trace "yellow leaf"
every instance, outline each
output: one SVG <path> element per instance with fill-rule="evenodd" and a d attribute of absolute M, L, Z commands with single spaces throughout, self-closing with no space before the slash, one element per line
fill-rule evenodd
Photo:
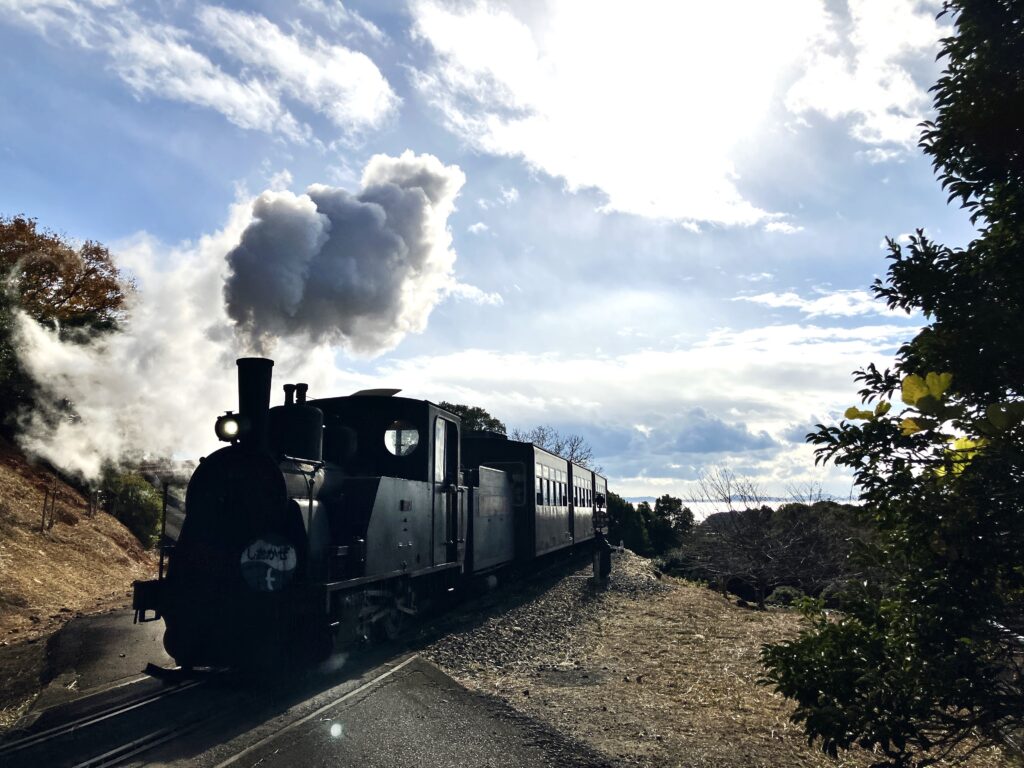
<path fill-rule="evenodd" d="M 888 413 L 891 408 L 891 402 L 885 401 L 880 401 L 876 406 L 874 413 L 874 417 L 879 417 L 883 416 Z"/>
<path fill-rule="evenodd" d="M 870 411 L 858 409 L 856 406 L 850 406 L 844 413 L 844 418 L 851 419 L 872 419 L 875 415 Z"/>
<path fill-rule="evenodd" d="M 901 421 L 901 428 L 903 436 L 909 436 L 921 431 L 922 429 L 914 419 L 906 418 Z"/>
<path fill-rule="evenodd" d="M 953 378 L 951 373 L 942 373 L 928 372 L 926 379 L 926 384 L 929 394 L 938 399 L 949 387 Z"/>
<path fill-rule="evenodd" d="M 952 470 L 954 474 L 960 474 L 986 444 L 986 440 L 983 437 L 976 440 L 964 437 L 965 438 L 951 438 L 952 448 L 949 452 L 953 460 Z"/>
<path fill-rule="evenodd" d="M 925 380 L 915 374 L 911 374 L 904 378 L 901 387 L 901 396 L 904 403 L 913 406 L 920 398 L 929 394 L 929 390 Z"/>

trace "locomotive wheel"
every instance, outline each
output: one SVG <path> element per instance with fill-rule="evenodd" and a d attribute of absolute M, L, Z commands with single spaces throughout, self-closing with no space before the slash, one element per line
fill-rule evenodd
<path fill-rule="evenodd" d="M 389 585 L 363 590 L 356 635 L 366 642 L 381 640 L 391 641 L 397 639 L 405 629 L 411 616 L 416 615 L 417 611 L 415 597 L 415 591 L 409 584 Z"/>

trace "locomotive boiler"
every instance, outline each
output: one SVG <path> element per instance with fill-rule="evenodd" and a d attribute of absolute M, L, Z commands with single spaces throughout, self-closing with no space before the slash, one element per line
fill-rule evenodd
<path fill-rule="evenodd" d="M 216 418 L 215 432 L 227 445 L 201 460 L 188 485 L 184 520 L 178 540 L 167 548 L 168 568 L 157 580 L 136 582 L 133 602 L 137 621 L 165 620 L 165 649 L 182 666 L 278 666 L 284 661 L 321 660 L 341 644 L 397 634 L 405 621 L 431 600 L 460 586 L 466 579 L 523 564 L 558 551 L 590 546 L 603 521 L 605 478 L 535 446 L 488 433 L 462 436 L 459 417 L 429 402 L 395 396 L 398 390 L 367 390 L 343 397 L 308 400 L 306 384 L 284 385 L 284 404 L 270 408 L 273 361 L 262 358 L 238 359 L 238 410 Z"/>

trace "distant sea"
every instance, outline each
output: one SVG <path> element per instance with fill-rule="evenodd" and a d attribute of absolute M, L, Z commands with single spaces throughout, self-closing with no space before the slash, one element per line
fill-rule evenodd
<path fill-rule="evenodd" d="M 703 500 L 689 500 L 683 499 L 683 507 L 688 507 L 694 514 L 696 520 L 700 521 L 714 513 L 728 511 L 728 506 L 721 502 L 710 502 Z M 762 500 L 757 506 L 763 505 L 775 509 L 784 504 L 802 500 L 786 497 L 770 497 Z M 645 501 L 653 507 L 657 497 L 626 497 L 626 501 L 635 505 Z M 830 500 L 840 503 L 859 504 L 858 499 L 834 498 Z M 737 510 L 743 509 L 745 505 L 741 502 L 734 502 L 733 507 Z"/>

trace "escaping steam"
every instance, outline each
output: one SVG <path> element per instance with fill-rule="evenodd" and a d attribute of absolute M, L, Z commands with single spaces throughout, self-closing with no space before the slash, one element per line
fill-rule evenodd
<path fill-rule="evenodd" d="M 374 353 L 394 347 L 406 333 L 422 331 L 433 308 L 454 286 L 452 273 L 455 257 L 446 223 L 465 177 L 456 166 L 444 166 L 436 157 L 405 152 L 401 157 L 374 156 L 365 169 L 359 194 L 316 184 L 300 197 L 288 192 L 264 192 L 253 205 L 253 219 L 227 257 L 230 270 L 224 290 L 227 311 L 253 348 L 264 352 L 276 337 L 304 335 L 315 342 L 339 344 L 361 353 Z"/>
<path fill-rule="evenodd" d="M 365 377 L 336 370 L 334 344 L 366 354 L 393 348 L 406 333 L 422 330 L 433 307 L 448 294 L 463 295 L 468 287 L 456 283 L 452 274 L 455 258 L 446 222 L 464 178 L 461 171 L 428 155 L 416 156 L 407 151 L 399 158 L 376 156 L 367 165 L 358 196 L 323 186 L 312 186 L 304 196 L 272 190 L 233 206 L 225 229 L 184 247 L 167 249 L 146 235 L 116 246 L 119 265 L 132 272 L 141 286 L 122 329 L 84 344 L 61 341 L 55 329 L 43 327 L 24 315 L 18 316 L 17 339 L 22 364 L 40 388 L 42 407 L 24 418 L 20 441 L 27 450 L 85 478 L 96 478 L 104 463 L 159 457 L 193 457 L 217 447 L 211 424 L 217 412 L 236 408 L 235 358 L 273 348 L 275 381 L 309 381 L 313 393 L 333 394 L 373 386 Z"/>

